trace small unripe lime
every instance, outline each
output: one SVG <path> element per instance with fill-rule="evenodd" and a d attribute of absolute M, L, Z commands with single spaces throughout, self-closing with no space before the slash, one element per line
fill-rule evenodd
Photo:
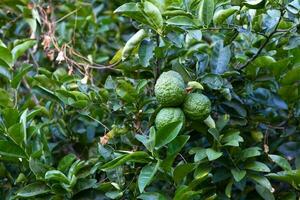
<path fill-rule="evenodd" d="M 207 96 L 204 95 L 199 93 L 190 93 L 186 98 L 184 103 L 183 106 L 183 110 L 187 117 L 191 119 L 192 120 L 202 120 L 206 119 L 209 115 L 211 111 L 211 103 Z"/>
<path fill-rule="evenodd" d="M 185 121 L 185 117 L 183 111 L 179 108 L 162 108 L 158 113 L 155 120 L 155 125 L 158 130 L 162 128 L 168 124 L 179 121 L 184 123 Z"/>
<path fill-rule="evenodd" d="M 168 72 L 164 72 L 158 79 L 155 85 L 155 95 L 157 100 L 162 106 L 167 107 L 180 106 L 178 105 L 182 104 L 186 96 L 185 84 L 184 83 L 182 78 L 180 74 L 174 71 L 170 71 Z"/>
<path fill-rule="evenodd" d="M 251 131 L 251 135 L 252 139 L 256 142 L 261 142 L 262 141 L 264 137 L 262 132 L 260 131 Z"/>

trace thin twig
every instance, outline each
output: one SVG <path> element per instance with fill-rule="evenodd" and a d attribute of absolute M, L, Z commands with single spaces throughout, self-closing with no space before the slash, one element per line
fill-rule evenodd
<path fill-rule="evenodd" d="M 57 23 L 58 23 L 71 15 L 76 12 L 80 9 L 82 9 L 80 8 L 82 7 L 78 8 L 72 11 L 66 15 L 62 17 L 56 21 L 54 22 Z"/>
<path fill-rule="evenodd" d="M 256 54 L 253 55 L 246 63 L 239 67 L 236 67 L 237 70 L 241 70 L 245 68 L 258 57 L 269 42 L 272 38 L 272 37 L 276 32 L 277 34 L 277 29 L 282 18 L 285 12 L 283 11 L 281 11 L 281 14 L 277 23 L 273 31 L 267 36 L 265 41 L 264 42 L 260 47 L 256 53 Z"/>

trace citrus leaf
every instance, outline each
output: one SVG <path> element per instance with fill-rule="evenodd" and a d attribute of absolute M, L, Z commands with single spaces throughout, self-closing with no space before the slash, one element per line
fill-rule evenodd
<path fill-rule="evenodd" d="M 150 184 L 157 171 L 159 166 L 159 162 L 151 164 L 149 164 L 142 168 L 142 169 L 139 175 L 138 180 L 138 185 L 140 193 L 143 193 L 146 186 Z"/>
<path fill-rule="evenodd" d="M 148 67 L 150 65 L 150 61 L 153 57 L 154 55 L 153 50 L 154 52 L 154 45 L 152 41 L 150 40 L 143 40 L 140 45 L 138 54 L 139 56 L 139 60 L 140 64 L 144 67 Z"/>
<path fill-rule="evenodd" d="M 223 153 L 221 152 L 219 152 L 211 148 L 207 148 L 209 149 L 206 149 L 206 154 L 210 162 L 211 161 L 215 160 L 217 159 L 223 155 Z"/>
<path fill-rule="evenodd" d="M 196 25 L 193 19 L 190 18 L 186 16 L 177 16 L 173 17 L 167 20 L 166 23 L 170 25 L 183 26 L 185 26 L 192 27 Z"/>
<path fill-rule="evenodd" d="M 25 53 L 28 49 L 32 47 L 36 44 L 36 40 L 33 40 L 29 39 L 22 42 L 23 43 L 18 44 L 13 48 L 11 52 L 13 56 L 13 61 L 16 61 L 16 59 Z"/>
<path fill-rule="evenodd" d="M 213 18 L 214 12 L 215 4 L 213 0 L 203 0 L 200 2 L 199 11 L 199 16 L 200 22 L 207 26 L 210 24 Z"/>
<path fill-rule="evenodd" d="M 214 15 L 213 17 L 213 21 L 215 25 L 220 25 L 228 18 L 232 15 L 239 10 L 239 7 L 230 7 L 232 8 L 218 10 Z"/>
<path fill-rule="evenodd" d="M 255 161 L 250 163 L 249 163 L 245 165 L 245 169 L 254 170 L 252 171 L 266 172 L 270 172 L 270 171 L 269 167 L 265 164 L 261 162 L 257 161 Z"/>
<path fill-rule="evenodd" d="M 276 155 L 273 155 L 269 154 L 268 156 L 272 159 L 272 161 L 276 163 L 278 165 L 284 170 L 288 170 L 286 171 L 292 170 L 292 169 L 289 163 L 284 157 Z"/>
<path fill-rule="evenodd" d="M 0 140 L 0 155 L 5 156 L 19 158 L 26 158 L 25 152 L 24 152 L 22 148 L 13 143 L 8 141 Z"/>
<path fill-rule="evenodd" d="M 12 67 L 13 62 L 13 58 L 11 52 L 6 47 L 0 46 L 0 59 L 4 61 L 9 67 Z"/>
<path fill-rule="evenodd" d="M 125 154 L 120 156 L 109 162 L 104 164 L 101 168 L 103 171 L 115 168 L 126 163 L 127 162 L 147 163 L 148 162 L 151 160 L 149 155 L 145 152 L 139 151 L 135 152 L 133 152 L 129 154 Z"/>
<path fill-rule="evenodd" d="M 236 182 L 238 182 L 242 180 L 245 176 L 246 175 L 246 171 L 244 170 L 235 169 L 231 169 L 231 173 L 233 176 Z"/>
<path fill-rule="evenodd" d="M 267 0 L 246 0 L 244 3 L 245 6 L 252 9 L 260 9 L 265 7 L 266 1 Z"/>
<path fill-rule="evenodd" d="M 156 132 L 155 141 L 155 146 L 156 148 L 160 148 L 165 145 L 169 143 L 174 139 L 176 138 L 176 137 L 179 133 L 183 125 L 183 122 L 181 121 L 175 121 L 177 122 L 173 122 L 166 125 Z"/>
<path fill-rule="evenodd" d="M 38 195 L 45 194 L 49 192 L 50 192 L 50 188 L 44 183 L 40 182 L 36 182 L 36 183 L 29 184 L 17 191 L 16 196 L 19 197 L 25 198 L 34 197 Z"/>
<path fill-rule="evenodd" d="M 145 1 L 143 4 L 143 11 L 145 14 L 149 23 L 155 28 L 158 33 L 162 33 L 163 27 L 163 18 L 161 13 L 159 9 L 152 3 L 148 1 Z"/>
<path fill-rule="evenodd" d="M 57 170 L 49 170 L 51 171 L 47 171 L 45 175 L 45 179 L 50 181 L 54 181 L 63 183 L 68 184 L 71 182 L 69 180 L 61 171 Z"/>
<path fill-rule="evenodd" d="M 167 198 L 163 195 L 159 193 L 155 192 L 147 192 L 145 193 L 144 193 L 140 195 L 137 197 L 138 199 L 147 200 L 167 200 Z"/>
<path fill-rule="evenodd" d="M 187 163 L 180 165 L 175 168 L 173 174 L 173 178 L 176 184 L 177 184 L 187 176 L 187 174 L 191 172 L 195 169 L 196 165 L 197 164 L 191 163 Z"/>

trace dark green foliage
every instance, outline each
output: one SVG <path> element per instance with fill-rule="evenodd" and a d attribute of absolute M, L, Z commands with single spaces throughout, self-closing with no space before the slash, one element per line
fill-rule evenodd
<path fill-rule="evenodd" d="M 92 0 L 88 1 L 1 0 L 0 8 L 0 199 L 127 199 L 158 200 L 173 199 L 177 200 L 246 199 L 298 199 L 300 187 L 300 50 L 299 0 L 159 0 L 125 1 Z M 181 117 L 177 120 L 171 120 L 159 129 L 155 128 L 155 118 L 163 106 L 181 106 L 187 94 L 204 94 L 212 104 L 208 118 L 195 121 Z M 168 72 L 174 86 L 167 88 L 175 91 L 179 88 L 180 100 L 174 105 L 160 103 L 164 100 L 155 97 L 155 85 L 161 74 L 171 70 L 175 72 Z M 169 82 L 165 77 L 162 82 Z"/>

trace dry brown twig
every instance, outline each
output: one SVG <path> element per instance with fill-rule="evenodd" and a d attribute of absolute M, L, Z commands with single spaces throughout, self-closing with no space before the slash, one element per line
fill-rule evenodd
<path fill-rule="evenodd" d="M 82 55 L 69 45 L 71 43 L 65 43 L 60 46 L 57 39 L 55 35 L 55 28 L 56 24 L 62 21 L 66 18 L 77 12 L 80 8 L 77 9 L 71 12 L 59 19 L 59 20 L 55 21 L 48 16 L 53 16 L 53 9 L 49 7 L 45 9 L 38 5 L 37 4 L 37 8 L 39 12 L 42 23 L 42 27 L 45 31 L 44 30 L 43 40 L 42 44 L 47 55 L 50 60 L 54 60 L 54 54 L 57 55 L 55 60 L 59 63 L 65 62 L 67 65 L 69 70 L 68 73 L 69 75 L 73 73 L 74 68 L 85 77 L 82 80 L 83 83 L 87 83 L 91 75 L 88 74 L 92 71 L 90 69 L 102 69 L 117 70 L 113 68 L 121 62 L 117 62 L 109 65 L 104 65 L 92 62 L 84 56 Z M 53 48 L 50 47 L 53 46 Z"/>

